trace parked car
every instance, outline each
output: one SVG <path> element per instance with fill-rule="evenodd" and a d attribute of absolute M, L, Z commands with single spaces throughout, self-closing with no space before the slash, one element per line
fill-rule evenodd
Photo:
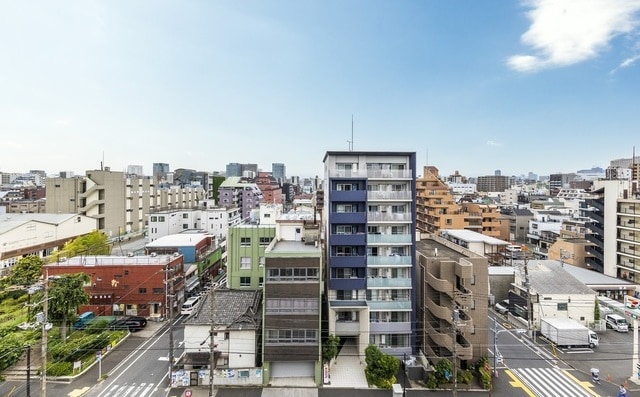
<path fill-rule="evenodd" d="M 507 314 L 509 311 L 509 301 L 510 300 L 506 299 L 495 304 L 494 309 L 495 307 L 496 312 L 500 313 L 501 314 Z"/>
<path fill-rule="evenodd" d="M 131 332 L 136 332 L 142 330 L 146 326 L 147 322 L 145 318 L 137 316 L 129 316 L 123 318 L 112 321 L 109 325 L 108 328 L 112 330 L 128 330 Z"/>

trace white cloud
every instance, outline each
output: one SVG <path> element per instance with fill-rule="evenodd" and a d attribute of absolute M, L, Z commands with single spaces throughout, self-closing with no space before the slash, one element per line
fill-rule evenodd
<path fill-rule="evenodd" d="M 617 67 L 610 71 L 610 74 L 615 74 L 619 69 L 626 68 L 632 66 L 639 58 L 640 60 L 640 55 L 637 55 L 626 59 L 622 62 Z"/>
<path fill-rule="evenodd" d="M 609 42 L 618 35 L 629 33 L 638 27 L 639 22 L 640 0 L 533 0 L 526 3 L 532 8 L 527 14 L 531 22 L 529 29 L 521 37 L 521 42 L 531 48 L 533 54 L 519 54 L 510 57 L 507 62 L 508 66 L 517 71 L 523 72 L 572 65 L 595 57 L 608 46 Z"/>
<path fill-rule="evenodd" d="M 502 146 L 502 144 L 498 142 L 492 140 L 488 140 L 486 143 L 487 146 L 491 146 L 496 147 Z"/>

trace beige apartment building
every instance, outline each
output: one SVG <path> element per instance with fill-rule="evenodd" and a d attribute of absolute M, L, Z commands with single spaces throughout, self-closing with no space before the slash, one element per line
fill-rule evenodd
<path fill-rule="evenodd" d="M 483 256 L 434 234 L 429 235 L 423 234 L 421 240 L 416 243 L 417 253 L 417 313 L 418 345 L 423 354 L 430 358 L 434 364 L 441 358 L 452 359 L 459 367 L 464 369 L 486 355 L 488 325 L 488 259 Z"/>
<path fill-rule="evenodd" d="M 417 230 L 427 233 L 435 233 L 443 229 L 462 229 L 471 230 L 489 236 L 498 238 L 501 236 L 500 229 L 499 213 L 496 205 L 464 202 L 457 203 L 449 188 L 444 181 L 439 178 L 437 168 L 432 166 L 425 166 L 423 176 L 417 179 L 416 186 Z"/>
<path fill-rule="evenodd" d="M 46 213 L 75 213 L 88 216 L 97 219 L 98 225 L 98 230 L 102 231 L 112 238 L 129 233 L 135 233 L 144 231 L 146 227 L 146 215 L 153 211 L 183 208 L 195 208 L 204 196 L 204 190 L 200 187 L 159 186 L 151 177 L 129 175 L 123 172 L 112 171 L 107 167 L 103 170 L 94 170 L 86 171 L 86 175 L 69 178 L 49 178 L 46 182 Z"/>

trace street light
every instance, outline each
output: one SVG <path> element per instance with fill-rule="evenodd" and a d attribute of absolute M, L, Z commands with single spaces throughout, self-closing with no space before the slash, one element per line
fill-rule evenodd
<path fill-rule="evenodd" d="M 493 318 L 494 322 L 494 331 L 493 356 L 494 366 L 493 364 L 494 372 L 494 376 L 497 377 L 498 375 L 496 359 L 498 355 L 497 346 L 497 335 L 502 332 L 511 332 L 511 331 L 515 332 L 519 334 L 525 333 L 527 331 L 524 329 L 508 329 L 504 328 L 500 330 L 497 330 L 497 321 L 495 317 Z"/>

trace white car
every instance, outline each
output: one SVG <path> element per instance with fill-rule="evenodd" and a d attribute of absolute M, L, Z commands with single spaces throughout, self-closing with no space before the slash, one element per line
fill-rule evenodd
<path fill-rule="evenodd" d="M 507 314 L 509 311 L 509 300 L 505 299 L 495 304 L 494 309 L 495 307 L 496 312 L 500 313 L 501 314 Z"/>

